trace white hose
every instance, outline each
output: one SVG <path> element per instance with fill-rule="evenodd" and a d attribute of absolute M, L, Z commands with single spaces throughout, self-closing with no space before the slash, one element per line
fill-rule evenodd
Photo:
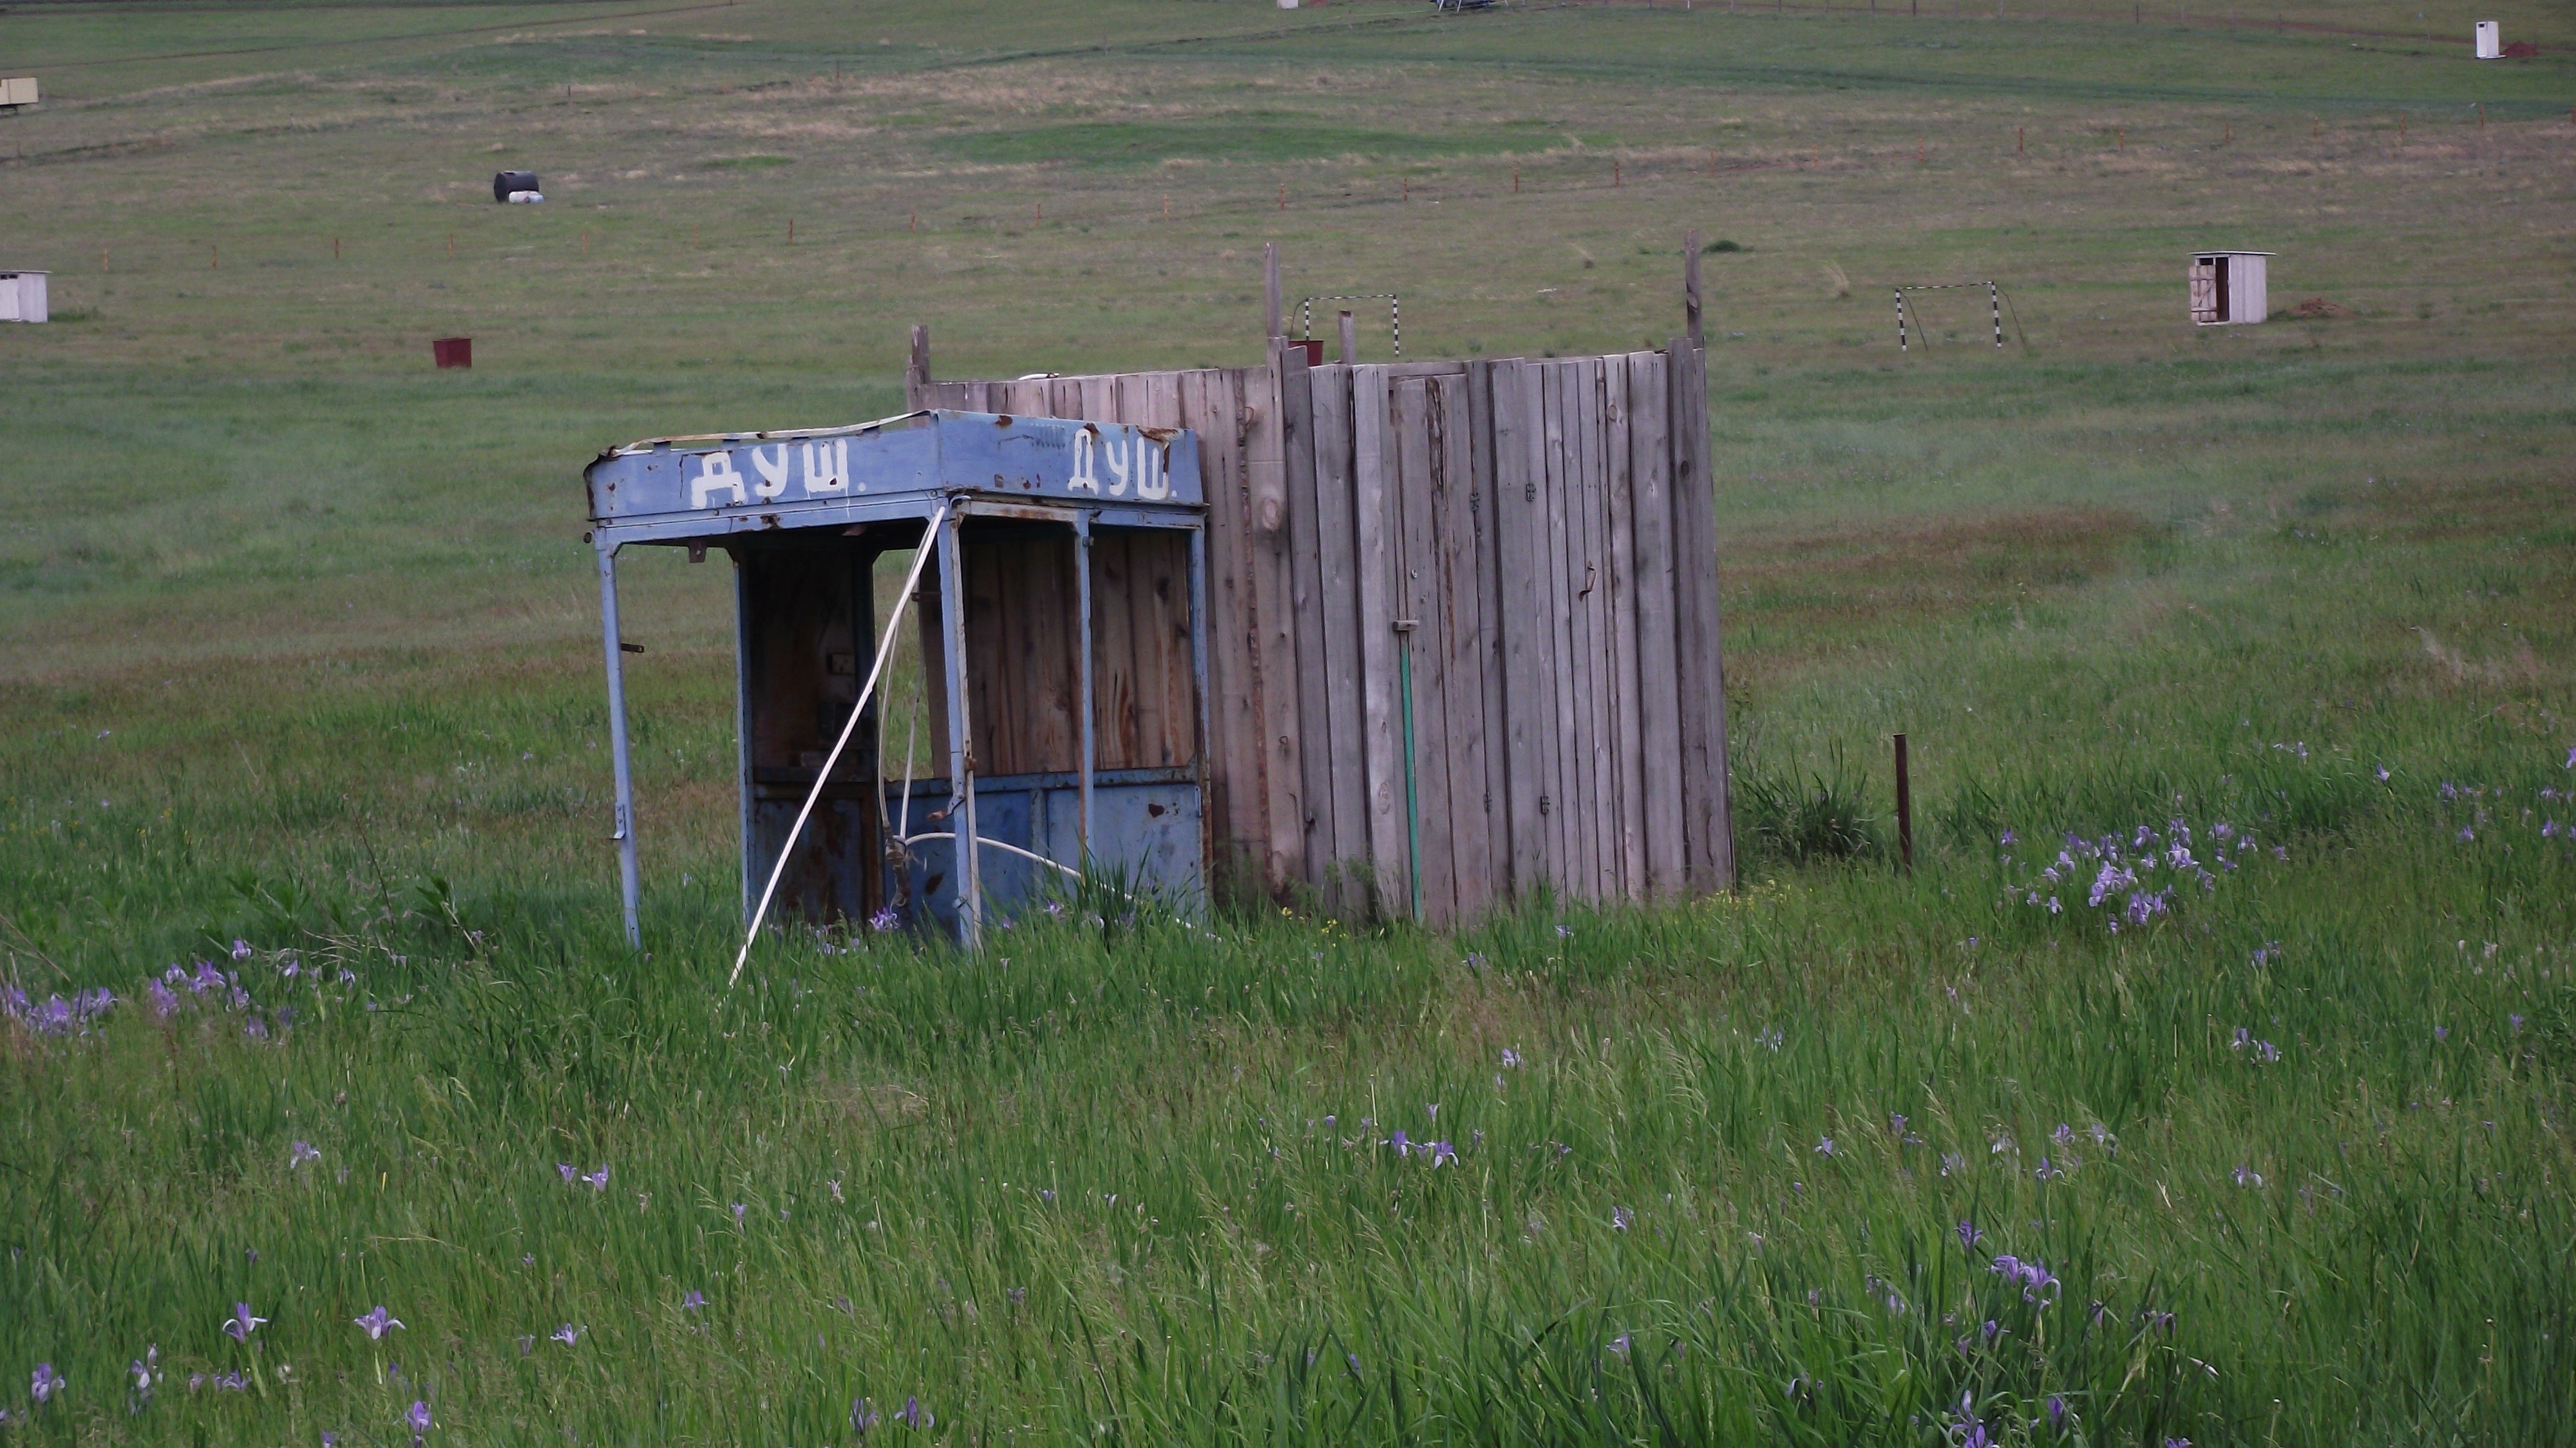
<path fill-rule="evenodd" d="M 729 989 L 737 980 L 795 845 L 833 769 L 847 744 L 892 653 L 904 611 L 932 549 L 949 507 L 943 500 L 926 527 L 868 675 L 846 721 L 781 847 L 727 982 Z"/>

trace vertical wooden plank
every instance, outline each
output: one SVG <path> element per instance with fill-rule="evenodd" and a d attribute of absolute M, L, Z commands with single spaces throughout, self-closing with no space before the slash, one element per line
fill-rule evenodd
<path fill-rule="evenodd" d="M 1418 885 L 1425 921 L 1445 927 L 1457 914 L 1450 797 L 1447 637 L 1448 624 L 1437 584 L 1436 519 L 1445 491 L 1445 449 L 1429 381 L 1419 377 L 1397 379 L 1390 411 L 1399 462 L 1396 567 L 1397 647 L 1409 668 L 1414 726 L 1410 740 L 1399 740 L 1411 762 L 1415 792 L 1405 824 L 1409 860 L 1412 837 L 1419 832 Z"/>
<path fill-rule="evenodd" d="M 1713 482 L 1708 469 L 1709 458 L 1705 355 L 1682 338 L 1674 343 L 1669 362 L 1677 625 L 1688 887 L 1699 893 L 1730 888 L 1734 878 L 1719 620 Z"/>
<path fill-rule="evenodd" d="M 1075 383 L 1080 401 L 1080 416 L 1091 421 L 1120 421 L 1115 394 L 1115 379 L 1108 376 L 1093 375 L 1069 380 Z"/>
<path fill-rule="evenodd" d="M 1645 794 L 1643 828 L 1646 897 L 1657 901 L 1678 897 L 1686 879 L 1679 766 L 1682 758 L 1675 630 L 1668 381 L 1663 353 L 1641 352 L 1629 355 L 1633 489 L 1632 512 L 1639 700 L 1636 740 L 1652 785 Z"/>
<path fill-rule="evenodd" d="M 1196 762 L 1200 748 L 1195 659 L 1191 644 L 1190 544 L 1187 535 L 1176 530 L 1139 530 L 1130 542 L 1138 582 L 1135 619 L 1140 670 L 1145 676 L 1139 697 L 1151 700 L 1149 757 L 1152 764 L 1178 767 Z"/>
<path fill-rule="evenodd" d="M 1554 705 L 1547 672 L 1553 603 L 1547 581 L 1542 364 L 1512 360 L 1494 368 L 1494 426 L 1499 503 L 1496 511 L 1500 625 L 1502 629 L 1510 882 L 1516 901 L 1526 905 L 1551 884 L 1556 857 L 1549 797 L 1552 790 Z"/>
<path fill-rule="evenodd" d="M 1568 574 L 1578 567 L 1568 514 L 1578 485 L 1572 445 L 1574 400 L 1572 364 L 1557 360 L 1546 365 L 1547 476 L 1542 497 L 1548 506 L 1551 644 L 1550 673 L 1556 711 L 1551 816 L 1558 859 L 1555 878 L 1560 894 L 1572 900 L 1591 897 L 1592 859 L 1585 830 L 1581 783 L 1583 759 L 1579 719 L 1584 700 L 1574 673 L 1579 656 L 1575 646 L 1574 619 L 1579 578 Z"/>
<path fill-rule="evenodd" d="M 1205 517 L 1209 630 L 1207 701 L 1212 738 L 1202 743 L 1208 758 L 1209 793 L 1204 805 L 1215 869 L 1211 887 L 1229 898 L 1258 892 L 1267 840 L 1262 808 L 1259 694 L 1252 667 L 1253 625 L 1244 481 L 1237 418 L 1239 407 L 1231 374 L 1209 368 L 1177 374 L 1180 422 L 1197 436 L 1207 510 Z"/>
<path fill-rule="evenodd" d="M 1616 801 L 1617 878 L 1620 897 L 1633 901 L 1644 899 L 1643 816 L 1645 783 L 1637 731 L 1640 689 L 1637 661 L 1633 541 L 1633 477 L 1631 459 L 1632 400 L 1626 356 L 1614 355 L 1604 359 L 1608 586 L 1607 615 L 1610 633 L 1612 760 Z"/>
<path fill-rule="evenodd" d="M 1602 403 L 1598 358 L 1579 358 L 1564 364 L 1572 408 L 1565 436 L 1571 489 L 1566 497 L 1566 589 L 1575 601 L 1568 620 L 1575 647 L 1569 675 L 1574 685 L 1574 739 L 1578 739 L 1574 781 L 1579 789 L 1579 813 L 1573 820 L 1584 850 L 1584 899 L 1605 899 L 1610 862 L 1610 764 L 1605 733 L 1605 702 L 1611 681 L 1602 665 L 1602 561 L 1600 533 Z"/>
<path fill-rule="evenodd" d="M 1302 411 L 1293 418 L 1286 402 L 1292 392 L 1302 401 L 1306 388 L 1302 348 L 1295 353 L 1292 374 L 1288 349 L 1273 339 L 1266 368 L 1243 374 L 1241 397 L 1251 416 L 1247 448 L 1249 566 L 1257 629 L 1251 654 L 1260 698 L 1260 740 L 1267 833 L 1266 886 L 1275 899 L 1304 874 L 1302 749 L 1298 731 L 1297 635 L 1294 627 L 1288 431 L 1306 427 Z M 1306 454 L 1307 490 L 1311 492 L 1311 451 Z"/>
<path fill-rule="evenodd" d="M 1484 794 L 1487 782 L 1483 623 L 1476 564 L 1477 479 L 1469 436 L 1474 420 L 1467 374 L 1434 378 L 1428 389 L 1431 479 L 1429 588 L 1437 620 L 1425 620 L 1426 649 L 1439 660 L 1439 725 L 1431 746 L 1439 753 L 1445 778 L 1444 861 L 1453 922 L 1472 921 L 1489 907 L 1492 860 Z"/>
<path fill-rule="evenodd" d="M 1363 756 L 1366 779 L 1365 814 L 1375 913 L 1384 918 L 1407 914 L 1411 877 L 1407 862 L 1402 773 L 1400 706 L 1394 631 L 1396 477 L 1399 466 L 1389 414 L 1389 381 L 1383 364 L 1355 367 L 1352 372 L 1353 478 Z"/>
<path fill-rule="evenodd" d="M 1306 354 L 1300 349 L 1280 370 L 1280 411 L 1285 419 L 1283 482 L 1288 489 L 1288 604 L 1296 631 L 1296 726 L 1298 730 L 1298 826 L 1305 883 L 1320 889 L 1332 879 L 1334 836 L 1332 789 L 1332 676 L 1324 665 L 1324 510 L 1321 506 L 1321 460 L 1330 447 L 1316 435 L 1316 400 L 1322 383 L 1306 370 Z"/>
<path fill-rule="evenodd" d="M 1310 370 L 1314 416 L 1318 540 L 1317 567 L 1325 687 L 1322 707 L 1331 734 L 1326 783 L 1332 796 L 1333 844 L 1328 854 L 1332 883 L 1326 895 L 1332 908 L 1346 912 L 1366 903 L 1353 897 L 1347 882 L 1365 876 L 1368 858 L 1368 820 L 1359 645 L 1359 583 L 1353 503 L 1354 442 L 1352 374 L 1348 367 L 1336 365 Z"/>
<path fill-rule="evenodd" d="M 1467 371 L 1468 439 L 1472 491 L 1468 498 L 1474 550 L 1475 595 L 1479 617 L 1478 643 L 1483 695 L 1477 743 L 1485 762 L 1484 823 L 1488 869 L 1478 907 L 1481 911 L 1508 900 L 1512 889 L 1508 803 L 1510 795 L 1509 762 L 1504 743 L 1508 720 L 1504 706 L 1504 622 L 1502 610 L 1502 573 L 1498 529 L 1501 501 L 1496 370 L 1492 363 L 1478 361 Z"/>

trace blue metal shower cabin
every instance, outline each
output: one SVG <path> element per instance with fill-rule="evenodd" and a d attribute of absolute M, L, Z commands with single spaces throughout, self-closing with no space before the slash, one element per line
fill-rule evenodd
<path fill-rule="evenodd" d="M 1013 911 L 1053 882 L 1100 870 L 1185 908 L 1204 903 L 1210 849 L 1205 823 L 1208 658 L 1205 509 L 1196 437 L 1186 429 L 927 409 L 854 427 L 651 439 L 604 453 L 584 471 L 599 568 L 626 934 L 636 941 L 639 880 L 617 587 L 617 556 L 629 544 L 724 550 L 735 566 L 744 908 L 748 917 L 808 796 L 817 802 L 781 873 L 772 913 L 818 924 L 879 919 L 947 929 L 972 947 L 989 913 Z M 881 680 L 828 781 L 819 776 L 859 697 L 879 642 L 877 559 L 927 543 L 938 550 L 917 591 L 929 744 L 942 778 L 887 778 L 904 735 L 880 730 Z"/>

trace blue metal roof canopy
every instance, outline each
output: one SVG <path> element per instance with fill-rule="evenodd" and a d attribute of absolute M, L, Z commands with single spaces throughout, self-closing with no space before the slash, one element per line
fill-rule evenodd
<path fill-rule="evenodd" d="M 916 908 L 953 923 L 964 943 L 975 945 L 987 897 L 1044 879 L 1020 863 L 1071 872 L 1063 854 L 1143 866 L 1138 877 L 1184 893 L 1204 891 L 1207 643 L 1204 503 L 1195 436 L 1184 429 L 932 409 L 850 427 L 651 439 L 604 453 L 584 471 L 599 565 L 625 923 L 630 944 L 637 943 L 638 871 L 616 578 L 616 555 L 627 543 L 726 548 L 737 558 L 738 686 L 741 690 L 746 913 L 760 863 L 763 789 L 777 787 L 782 770 L 755 768 L 753 734 L 762 721 L 749 674 L 762 607 L 746 587 L 744 561 L 769 549 L 838 550 L 859 558 L 924 539 L 900 525 L 939 520 L 940 615 L 948 755 L 947 804 L 926 819 L 951 821 L 952 831 L 916 834 L 907 788 L 905 817 L 891 821 L 907 862 L 897 884 Z M 977 775 L 964 584 L 970 522 L 982 537 L 1069 529 L 1078 591 L 1079 755 L 1075 770 L 987 779 L 996 824 L 1026 845 L 977 831 Z M 1195 743 L 1188 766 L 1095 776 L 1091 542 L 1100 530 L 1179 530 L 1188 540 L 1189 652 Z M 948 869 L 916 861 L 907 847 L 920 840 L 949 840 Z M 1050 797 L 1079 794 L 1078 822 L 1062 820 Z M 982 859 L 990 848 L 1010 864 L 990 883 Z M 872 618 L 872 602 L 851 582 L 851 607 Z M 889 789 L 870 767 L 878 815 Z M 835 731 L 868 699 L 843 705 Z M 827 787 L 818 768 L 810 779 L 815 798 Z M 1098 813 L 1112 816 L 1107 832 L 1095 835 Z M 849 860 L 825 872 L 847 879 Z M 828 712 L 828 695 L 807 691 Z"/>

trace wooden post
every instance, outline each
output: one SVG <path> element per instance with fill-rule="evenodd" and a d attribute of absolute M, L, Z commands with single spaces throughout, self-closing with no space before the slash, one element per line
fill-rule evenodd
<path fill-rule="evenodd" d="M 2121 153 L 2125 153 L 2125 127 L 2115 127 L 2115 149 Z"/>
<path fill-rule="evenodd" d="M 334 259 L 337 261 L 341 259 L 341 238 L 335 236 L 333 240 Z"/>
<path fill-rule="evenodd" d="M 2016 127 L 2016 155 L 2026 155 L 2026 139 L 2024 127 Z"/>
<path fill-rule="evenodd" d="M 1409 204 L 1409 177 L 1401 178 L 1401 200 Z"/>
<path fill-rule="evenodd" d="M 1515 163 L 1513 170 L 1512 190 L 1515 195 L 1519 194 L 1521 188 L 1520 167 Z M 2571 107 L 2571 121 L 2576 121 L 2576 107 Z"/>
<path fill-rule="evenodd" d="M 794 241 L 794 222 L 791 217 L 787 222 L 787 242 L 792 245 Z"/>
<path fill-rule="evenodd" d="M 1912 816 L 1907 735 L 1898 732 L 1894 737 L 1895 787 L 1900 864 L 1910 874 L 1913 862 Z"/>
<path fill-rule="evenodd" d="M 1266 242 L 1263 251 L 1264 287 L 1264 322 L 1266 339 L 1277 339 L 1283 337 L 1283 291 L 1279 248 L 1277 242 Z"/>
<path fill-rule="evenodd" d="M 1353 313 L 1346 309 L 1338 312 L 1338 323 L 1340 350 L 1339 361 L 1347 366 L 1356 363 L 1356 331 Z"/>
<path fill-rule="evenodd" d="M 1619 160 L 1614 157 L 1613 170 L 1613 179 L 1614 189 L 1618 189 L 1621 185 L 1621 168 Z"/>
<path fill-rule="evenodd" d="M 1162 198 L 1163 204 L 1163 219 L 1167 224 L 1171 218 L 1170 198 L 1168 193 L 1164 193 Z"/>
<path fill-rule="evenodd" d="M 1283 181 L 1279 186 L 1278 191 L 1277 209 L 1284 212 L 1285 206 L 1285 185 Z"/>
<path fill-rule="evenodd" d="M 908 233 L 917 233 L 917 210 L 908 211 Z"/>
<path fill-rule="evenodd" d="M 210 270 L 219 270 L 219 245 L 210 243 Z"/>
<path fill-rule="evenodd" d="M 448 233 L 446 242 L 448 258 L 453 259 L 455 255 L 455 239 L 452 233 Z"/>
<path fill-rule="evenodd" d="M 909 357 L 906 376 L 906 403 L 908 408 L 917 410 L 927 403 L 931 381 L 930 334 L 927 324 L 912 324 L 910 331 Z"/>
<path fill-rule="evenodd" d="M 102 274 L 108 274 L 110 270 L 110 255 L 108 247 L 101 246 L 101 266 Z"/>
<path fill-rule="evenodd" d="M 1686 334 L 1694 348 L 1704 344 L 1703 299 L 1700 275 L 1700 233 L 1695 227 L 1686 231 L 1684 277 Z"/>

